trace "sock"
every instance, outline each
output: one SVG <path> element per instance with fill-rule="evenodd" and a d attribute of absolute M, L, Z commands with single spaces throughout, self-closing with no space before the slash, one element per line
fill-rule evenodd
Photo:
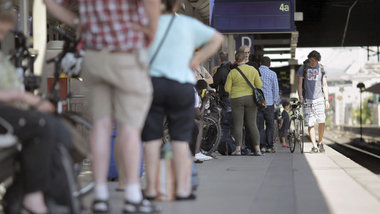
<path fill-rule="evenodd" d="M 127 184 L 125 188 L 125 199 L 133 203 L 139 203 L 143 198 L 142 199 L 142 194 L 140 186 L 137 182 L 136 184 Z"/>
<path fill-rule="evenodd" d="M 95 187 L 95 198 L 97 199 L 104 200 L 108 200 L 109 198 L 109 194 L 107 184 L 97 184 Z"/>

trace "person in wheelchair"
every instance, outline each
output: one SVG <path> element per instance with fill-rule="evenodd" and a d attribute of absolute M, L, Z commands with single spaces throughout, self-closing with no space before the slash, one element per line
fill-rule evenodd
<path fill-rule="evenodd" d="M 53 156 L 52 153 L 55 144 L 62 143 L 65 145 L 71 145 L 71 135 L 67 128 L 55 117 L 51 113 L 55 109 L 52 103 L 33 94 L 22 90 L 22 83 L 14 67 L 7 58 L 0 53 L 0 117 L 11 125 L 13 129 L 13 134 L 21 145 L 21 148 L 19 157 L 22 188 L 23 195 L 21 205 L 21 211 L 18 213 L 48 213 L 48 209 L 45 201 L 45 196 L 44 192 L 50 187 L 51 168 Z M 4 34 L 10 30 L 14 25 L 16 21 L 16 17 L 13 11 L 0 11 L 0 39 L 4 38 Z M 6 145 L 0 145 L 0 150 Z M 0 129 L 1 133 L 5 130 Z"/>
<path fill-rule="evenodd" d="M 195 163 L 201 163 L 201 162 L 213 159 L 211 156 L 204 155 L 200 150 L 202 140 L 203 132 L 203 118 L 205 111 L 207 102 L 209 101 L 209 96 L 207 95 L 207 91 L 208 85 L 206 81 L 202 79 L 201 79 L 196 82 L 195 88 L 196 92 L 195 107 L 195 112 L 194 127 L 192 140 L 190 144 L 190 148 L 193 155 L 194 155 L 194 159 Z"/>

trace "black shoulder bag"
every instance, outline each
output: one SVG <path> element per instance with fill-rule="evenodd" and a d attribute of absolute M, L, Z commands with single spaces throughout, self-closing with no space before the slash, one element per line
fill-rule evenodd
<path fill-rule="evenodd" d="M 240 69 L 241 68 L 236 67 L 236 68 L 246 81 L 251 88 L 252 88 L 253 92 L 253 99 L 256 104 L 259 108 L 265 108 L 267 107 L 265 99 L 264 94 L 261 89 L 255 88 L 251 83 Z"/>

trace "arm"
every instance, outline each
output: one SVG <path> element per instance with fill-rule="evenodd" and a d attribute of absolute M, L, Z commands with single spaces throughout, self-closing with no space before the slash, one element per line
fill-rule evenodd
<path fill-rule="evenodd" d="M 147 45 L 148 47 L 152 43 L 155 36 L 157 30 L 158 20 L 160 15 L 160 11 L 161 1 L 159 0 L 143 0 L 143 2 L 144 8 L 148 17 L 149 22 L 148 26 L 140 26 L 142 30 L 141 30 L 145 35 L 147 41 Z"/>
<path fill-rule="evenodd" d="M 281 121 L 279 127 L 281 129 L 283 125 L 284 119 L 281 119 Z"/>
<path fill-rule="evenodd" d="M 205 68 L 205 80 L 210 86 L 213 82 L 213 78 L 207 70 Z"/>
<path fill-rule="evenodd" d="M 257 71 L 255 73 L 254 86 L 255 88 L 259 88 L 260 89 L 263 85 L 262 81 L 257 70 L 255 69 L 253 70 Z"/>
<path fill-rule="evenodd" d="M 223 36 L 219 32 L 215 32 L 213 36 L 211 38 L 194 56 L 191 60 L 190 63 L 190 68 L 194 70 L 195 69 L 197 68 L 200 63 L 204 61 L 215 53 L 219 48 L 223 40 Z"/>
<path fill-rule="evenodd" d="M 329 92 L 327 81 L 327 77 L 323 77 L 323 90 L 325 102 L 325 105 L 326 109 L 329 109 L 330 107 L 328 98 Z"/>
<path fill-rule="evenodd" d="M 56 18 L 63 22 L 64 23 L 72 27 L 76 27 L 79 23 L 78 16 L 74 13 L 66 8 L 60 5 L 53 0 L 44 0 L 45 3 L 49 12 Z"/>
<path fill-rule="evenodd" d="M 232 86 L 232 75 L 231 73 L 233 72 L 230 72 L 227 77 L 226 82 L 224 87 L 226 92 L 230 94 Z"/>
<path fill-rule="evenodd" d="M 303 100 L 303 94 L 302 96 L 303 90 L 303 78 L 305 77 L 298 77 L 298 92 L 299 100 L 302 104 Z"/>
<path fill-rule="evenodd" d="M 43 112 L 53 112 L 54 110 L 54 106 L 49 102 L 45 100 L 40 97 L 35 95 L 28 92 L 23 93 L 17 90 L 3 90 L 5 91 L 0 91 L 0 101 L 6 102 L 9 103 L 21 103 L 26 104 L 30 106 L 35 107 L 39 110 Z"/>
<path fill-rule="evenodd" d="M 202 100 L 200 110 L 200 114 L 202 118 L 205 110 L 205 106 L 207 105 L 205 105 L 208 101 L 209 100 L 209 96 L 207 95 L 206 94 Z"/>
<path fill-rule="evenodd" d="M 279 88 L 277 75 L 275 72 L 274 85 L 274 89 L 273 93 L 274 92 L 273 96 L 274 100 L 274 103 L 277 104 L 279 103 Z"/>

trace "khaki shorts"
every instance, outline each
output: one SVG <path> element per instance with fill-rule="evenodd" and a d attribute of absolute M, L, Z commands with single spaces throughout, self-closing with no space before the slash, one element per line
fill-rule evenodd
<path fill-rule="evenodd" d="M 88 94 L 91 113 L 94 121 L 105 117 L 110 116 L 118 122 L 124 124 L 139 128 L 143 127 L 152 99 L 152 87 L 150 77 L 146 69 L 139 62 L 137 53 L 111 53 L 107 50 L 99 51 L 88 50 L 86 53 L 84 60 L 83 78 L 88 90 Z"/>

